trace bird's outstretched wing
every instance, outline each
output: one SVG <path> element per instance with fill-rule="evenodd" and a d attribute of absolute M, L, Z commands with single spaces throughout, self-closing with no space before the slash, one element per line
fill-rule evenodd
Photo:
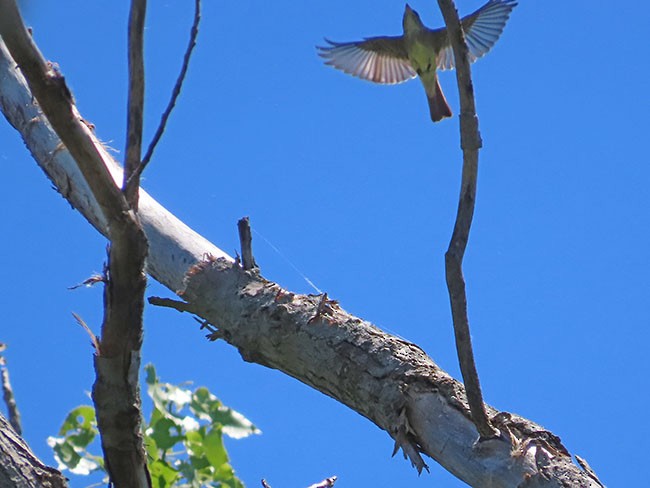
<path fill-rule="evenodd" d="M 367 38 L 362 41 L 341 43 L 325 40 L 329 45 L 324 47 L 318 46 L 319 55 L 326 60 L 325 63 L 354 76 L 380 84 L 394 84 L 406 81 L 417 75 L 410 65 L 402 37 L 383 37 Z"/>
<path fill-rule="evenodd" d="M 469 61 L 473 62 L 487 53 L 493 46 L 499 38 L 512 11 L 517 4 L 517 0 L 489 0 L 486 4 L 473 13 L 461 19 L 469 53 Z M 446 46 L 440 51 L 437 62 L 437 67 L 442 70 L 455 68 L 455 62 L 452 48 L 447 37 Z M 430 31 L 434 36 L 439 31 Z"/>

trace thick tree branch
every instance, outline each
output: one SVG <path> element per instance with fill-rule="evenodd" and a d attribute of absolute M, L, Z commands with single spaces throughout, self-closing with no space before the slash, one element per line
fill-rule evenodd
<path fill-rule="evenodd" d="M 4 416 L 0 413 L 0 486 L 16 488 L 68 488 L 67 479 L 57 470 L 43 464 L 34 454 L 23 440 L 12 428 Z"/>
<path fill-rule="evenodd" d="M 467 47 L 457 11 L 452 0 L 438 0 L 447 28 L 454 53 L 458 87 L 460 96 L 461 147 L 463 151 L 463 164 L 460 197 L 456 220 L 450 244 L 445 256 L 447 286 L 449 291 L 457 352 L 461 371 L 473 420 L 482 439 L 497 437 L 499 433 L 490 423 L 484 404 L 472 346 L 467 309 L 467 298 L 462 269 L 462 263 L 469 236 L 474 210 L 478 170 L 478 153 L 481 143 L 478 127 Z"/>
<path fill-rule="evenodd" d="M 219 334 L 238 349 L 244 358 L 282 371 L 349 406 L 386 431 L 421 469 L 425 466 L 418 453 L 425 452 L 458 477 L 473 486 L 510 487 L 519 485 L 556 487 L 565 486 L 599 487 L 573 463 L 555 436 L 532 422 L 503 412 L 497 418 L 502 437 L 476 444 L 477 433 L 471 418 L 462 385 L 447 375 L 416 345 L 385 333 L 368 323 L 343 311 L 335 302 L 328 300 L 317 319 L 313 320 L 320 303 L 320 296 L 297 295 L 262 278 L 256 273 L 234 265 L 233 259 L 182 223 L 141 190 L 139 214 L 150 244 L 147 271 L 156 279 L 173 291 L 181 291 L 193 311 L 220 327 Z M 22 135 L 36 160 L 68 200 L 102 232 L 107 233 L 95 201 L 66 150 L 57 150 L 58 140 L 41 118 L 15 65 L 0 46 L 0 107 L 10 122 Z M 119 182 L 123 176 L 107 152 L 102 152 L 105 162 Z M 498 412 L 489 408 L 490 416 Z"/>
<path fill-rule="evenodd" d="M 144 266 L 147 250 L 146 237 L 135 214 L 116 185 L 97 149 L 98 144 L 80 118 L 64 79 L 56 70 L 49 68 L 27 32 L 14 0 L 0 0 L 0 32 L 12 55 L 19 65 L 48 121 L 72 155 L 108 223 L 107 230 L 110 242 L 104 300 L 104 317 L 98 352 L 94 359 L 96 378 L 92 392 L 106 465 L 111 481 L 117 487 L 147 487 L 151 485 L 142 441 L 139 382 L 138 377 L 143 326 L 142 319 L 146 281 Z M 141 149 L 143 84 L 142 57 L 142 31 L 139 35 L 132 32 L 130 49 L 131 59 L 129 64 L 135 71 L 131 76 L 131 88 L 129 98 L 129 133 L 127 139 L 127 165 L 132 172 L 139 166 Z M 144 29 L 144 0 L 135 0 L 132 12 L 132 31 Z M 132 197 L 132 201 L 137 205 L 137 198 Z M 131 192 L 137 193 L 139 185 Z"/>

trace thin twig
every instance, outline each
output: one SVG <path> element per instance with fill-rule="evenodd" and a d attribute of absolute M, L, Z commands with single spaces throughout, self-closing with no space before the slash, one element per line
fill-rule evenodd
<path fill-rule="evenodd" d="M 466 289 L 462 271 L 462 263 L 469 236 L 475 205 L 478 168 L 478 150 L 482 146 L 478 127 L 467 47 L 456 8 L 452 0 L 437 0 L 446 24 L 454 54 L 461 108 L 460 113 L 461 145 L 463 153 L 463 165 L 460 197 L 456 220 L 450 244 L 445 256 L 446 276 L 451 305 L 457 352 L 472 418 L 481 438 L 491 438 L 497 436 L 498 432 L 490 423 L 484 404 L 472 346 L 467 309 Z"/>
<path fill-rule="evenodd" d="M 72 314 L 76 321 L 86 332 L 89 336 L 91 341 L 91 345 L 92 345 L 95 351 L 95 355 L 101 356 L 100 342 L 98 337 L 94 334 L 90 328 L 80 316 L 72 311 Z"/>
<path fill-rule="evenodd" d="M 146 0 L 131 1 L 128 29 L 128 59 L 129 87 L 127 107 L 127 130 L 123 184 L 123 189 L 126 198 L 132 209 L 137 211 L 138 204 L 139 176 L 138 169 L 141 163 L 144 103 L 145 78 L 144 65 L 144 25 L 146 13 Z"/>
<path fill-rule="evenodd" d="M 6 349 L 6 345 L 4 343 L 0 343 L 0 375 L 4 401 L 6 405 L 10 424 L 16 433 L 20 436 L 22 436 L 21 416 L 16 403 L 10 380 L 9 373 L 6 363 L 6 358 L 1 353 Z"/>
<path fill-rule="evenodd" d="M 180 94 L 181 90 L 189 65 L 192 53 L 196 45 L 196 41 L 198 34 L 198 30 L 201 17 L 201 0 L 195 0 L 195 12 L 194 19 L 190 34 L 190 39 L 184 56 L 183 63 L 169 102 L 161 117 L 159 125 L 141 163 L 132 176 L 134 178 L 138 177 L 144 170 L 152 158 L 153 153 L 165 130 L 170 115 L 175 106 L 177 99 Z"/>

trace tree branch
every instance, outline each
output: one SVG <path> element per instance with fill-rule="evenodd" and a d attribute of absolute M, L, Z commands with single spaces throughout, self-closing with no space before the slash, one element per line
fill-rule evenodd
<path fill-rule="evenodd" d="M 232 258 L 182 223 L 140 189 L 140 216 L 150 244 L 147 272 L 172 291 L 180 291 L 193 309 L 201 312 L 204 319 L 219 326 L 221 336 L 238 349 L 244 358 L 282 371 L 347 405 L 386 431 L 422 470 L 425 464 L 418 453 L 423 452 L 432 457 L 457 477 L 474 486 L 507 487 L 519 485 L 557 487 L 570 485 L 599 488 L 597 484 L 574 465 L 555 437 L 540 426 L 514 415 L 502 413 L 498 427 L 504 434 L 502 438 L 476 443 L 476 429 L 471 421 L 463 387 L 443 371 L 416 345 L 385 333 L 367 322 L 346 313 L 333 301 L 327 301 L 318 320 L 309 322 L 318 308 L 321 297 L 295 294 L 234 264 Z M 0 45 L 0 109 L 22 135 L 36 160 L 67 199 L 103 233 L 107 232 L 93 198 L 66 150 L 58 150 L 59 140 L 42 120 L 20 73 Z M 118 182 L 122 175 L 107 151 L 102 151 L 105 163 Z M 489 408 L 490 416 L 498 412 Z"/>
<path fill-rule="evenodd" d="M 139 172 L 141 154 L 144 110 L 144 99 L 145 81 L 143 47 L 144 43 L 144 26 L 146 11 L 146 0 L 133 0 L 131 4 L 128 31 L 128 53 L 129 91 L 127 107 L 127 131 L 125 156 L 123 190 L 127 200 L 133 210 L 137 211 L 138 205 L 138 191 L 140 184 Z"/>
<path fill-rule="evenodd" d="M 147 250 L 146 237 L 133 210 L 129 206 L 106 167 L 97 148 L 101 146 L 82 122 L 63 77 L 46 63 L 27 32 L 14 0 L 0 0 L 0 32 L 14 58 L 18 63 L 48 121 L 72 155 L 101 209 L 107 224 L 107 232 L 110 242 L 104 298 L 104 317 L 99 347 L 94 358 L 96 377 L 92 393 L 107 471 L 113 484 L 118 487 L 150 487 L 151 481 L 147 467 L 141 430 L 141 407 L 138 377 L 143 326 L 142 319 L 146 281 L 144 266 Z M 141 64 L 142 33 L 130 35 L 130 41 L 137 44 L 129 47 L 137 72 L 131 75 L 132 85 L 129 104 L 129 131 L 127 147 L 127 163 L 131 169 L 139 167 L 140 145 L 142 126 L 142 73 L 138 71 L 138 57 Z M 132 29 L 143 29 L 144 0 L 133 0 Z"/>
<path fill-rule="evenodd" d="M 0 413 L 0 486 L 16 488 L 68 488 L 67 479 L 57 470 L 47 466 L 40 461 L 29 448 L 22 438 L 14 431 L 4 416 Z"/>
<path fill-rule="evenodd" d="M 462 269 L 462 263 L 469 236 L 474 210 L 478 170 L 478 153 L 481 143 L 478 127 L 467 47 L 457 11 L 452 0 L 437 0 L 445 21 L 454 53 L 456 70 L 461 106 L 460 114 L 461 136 L 461 147 L 463 151 L 463 165 L 460 197 L 456 220 L 450 244 L 445 256 L 446 279 L 450 297 L 457 352 L 461 371 L 473 420 L 482 439 L 495 438 L 499 433 L 490 423 L 484 404 L 472 346 L 467 309 L 466 289 Z"/>
<path fill-rule="evenodd" d="M 242 266 L 244 270 L 248 270 L 258 268 L 254 258 L 252 250 L 252 237 L 249 217 L 244 217 L 238 221 L 238 228 L 240 244 L 242 256 Z"/>
<path fill-rule="evenodd" d="M 132 177 L 139 177 L 151 160 L 153 153 L 165 130 L 170 115 L 174 108 L 186 76 L 191 56 L 196 45 L 196 40 L 198 36 L 198 30 L 201 17 L 201 0 L 195 0 L 195 10 L 193 24 L 191 28 L 189 41 L 186 50 L 180 72 L 172 92 L 168 105 L 162 115 L 159 125 L 140 165 Z"/>
<path fill-rule="evenodd" d="M 5 343 L 0 343 L 0 380 L 3 393 L 3 398 L 6 405 L 10 424 L 18 435 L 22 435 L 21 417 L 17 405 L 10 380 L 9 373 L 4 355 L 2 354 L 6 348 Z"/>

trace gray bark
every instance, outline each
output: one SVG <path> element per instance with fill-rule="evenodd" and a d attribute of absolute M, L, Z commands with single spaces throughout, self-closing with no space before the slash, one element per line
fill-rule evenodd
<path fill-rule="evenodd" d="M 43 464 L 32 452 L 19 435 L 15 433 L 10 424 L 4 416 L 0 413 L 0 487 L 31 488 L 64 488 L 68 486 L 66 478 L 57 470 Z"/>

